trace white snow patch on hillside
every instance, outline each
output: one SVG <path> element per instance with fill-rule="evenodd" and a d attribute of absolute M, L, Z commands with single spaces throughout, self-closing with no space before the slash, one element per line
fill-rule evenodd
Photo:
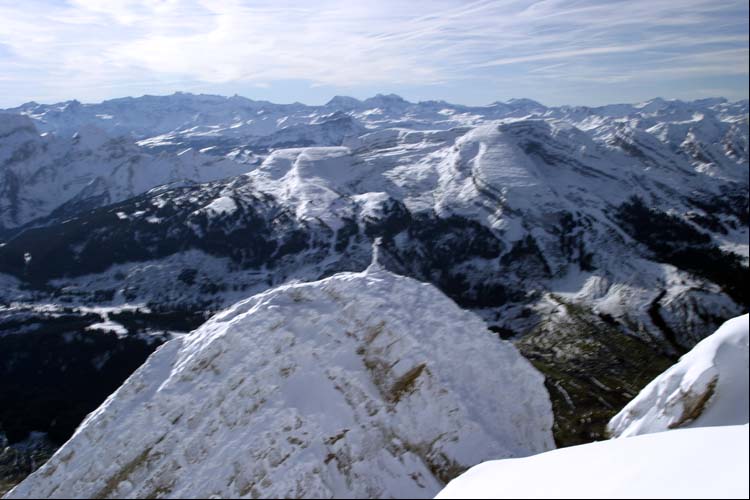
<path fill-rule="evenodd" d="M 341 227 L 341 213 L 349 214 L 352 210 L 342 196 L 350 191 L 346 184 L 353 182 L 361 172 L 353 165 L 350 149 L 343 147 L 321 147 L 319 148 L 289 149 L 274 151 L 259 168 L 249 174 L 260 191 L 273 195 L 286 204 L 294 208 L 296 216 L 301 220 L 310 219 L 320 219 L 334 229 Z"/>
<path fill-rule="evenodd" d="M 432 286 L 375 269 L 364 273 L 343 273 L 315 283 L 288 285 L 254 296 L 218 314 L 193 333 L 166 343 L 114 394 L 85 420 L 71 440 L 44 466 L 10 493 L 9 498 L 40 497 L 211 497 L 431 497 L 451 478 L 466 468 L 489 458 L 526 456 L 553 448 L 551 404 L 540 373 L 510 344 L 497 338 L 477 316 L 461 309 Z"/>
<path fill-rule="evenodd" d="M 381 192 L 377 192 L 375 193 L 367 193 L 365 194 L 352 196 L 353 201 L 360 207 L 360 216 L 377 219 L 383 216 L 383 207 L 390 199 L 387 193 Z"/>
<path fill-rule="evenodd" d="M 128 330 L 124 326 L 119 323 L 109 320 L 103 322 L 97 323 L 91 325 L 86 328 L 88 330 L 97 330 L 111 332 L 116 334 L 120 337 L 127 336 Z"/>
<path fill-rule="evenodd" d="M 700 427 L 748 423 L 749 383 L 748 315 L 744 315 L 726 322 L 713 334 L 699 343 L 677 363 L 645 387 L 638 396 L 610 421 L 608 429 L 613 436 L 628 436 L 657 432 L 677 427 Z"/>
<path fill-rule="evenodd" d="M 238 207 L 235 201 L 230 197 L 226 196 L 222 196 L 214 200 L 203 209 L 212 215 L 219 215 L 230 214 L 236 211 Z"/>
<path fill-rule="evenodd" d="M 451 482 L 436 498 L 440 499 L 525 498 L 748 498 L 748 424 L 739 426 L 728 426 L 694 429 L 683 429 L 648 435 L 597 442 L 556 450 L 526 458 L 492 461 L 478 465 Z"/>

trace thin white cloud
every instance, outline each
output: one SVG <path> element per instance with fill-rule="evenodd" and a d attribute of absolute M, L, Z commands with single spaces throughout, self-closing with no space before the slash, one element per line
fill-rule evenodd
<path fill-rule="evenodd" d="M 71 0 L 67 3 L 0 0 L 0 70 L 6 82 L 26 79 L 28 84 L 51 88 L 63 81 L 76 88 L 170 81 L 218 84 L 242 82 L 262 88 L 283 80 L 304 80 L 311 84 L 342 87 L 412 85 L 426 85 L 471 79 L 494 78 L 513 70 L 519 79 L 542 78 L 611 83 L 680 75 L 721 77 L 747 73 L 747 66 L 736 62 L 748 53 L 747 5 L 736 0 L 637 0 L 606 2 L 590 0 L 480 0 L 476 1 L 432 0 L 359 2 L 328 0 L 282 2 L 267 0 Z"/>

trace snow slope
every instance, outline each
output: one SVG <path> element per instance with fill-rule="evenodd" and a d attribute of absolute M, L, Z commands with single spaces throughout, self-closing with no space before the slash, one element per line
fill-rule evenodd
<path fill-rule="evenodd" d="M 748 328 L 748 314 L 726 321 L 714 334 L 700 342 L 677 363 L 648 385 L 619 413 L 609 422 L 608 431 L 615 437 L 621 437 L 658 432 L 679 427 L 699 427 L 744 424 L 748 423 L 748 408 L 750 404 Z"/>
<path fill-rule="evenodd" d="M 214 317 L 193 333 L 166 343 L 122 387 L 84 421 L 76 433 L 47 464 L 12 491 L 7 498 L 52 497 L 270 497 L 430 497 L 465 468 L 492 457 L 518 457 L 553 449 L 551 407 L 542 376 L 509 344 L 488 331 L 478 317 L 457 307 L 433 286 L 385 272 L 375 263 L 366 272 L 339 274 L 319 282 L 283 286 L 238 303 Z"/>
<path fill-rule="evenodd" d="M 748 424 L 743 425 L 693 429 L 683 429 L 649 435 L 598 442 L 556 450 L 526 458 L 486 462 L 471 469 L 450 483 L 436 498 L 442 499 L 459 498 L 747 498 L 749 493 L 748 458 Z"/>

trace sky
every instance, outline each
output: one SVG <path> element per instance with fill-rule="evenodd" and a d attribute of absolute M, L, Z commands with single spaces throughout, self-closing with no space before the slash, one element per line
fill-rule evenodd
<path fill-rule="evenodd" d="M 637 102 L 656 97 L 687 99 L 720 96 L 733 100 L 748 98 L 748 9 L 747 0 L 428 0 L 257 0 L 0 0 L 0 107 L 12 107 L 31 100 L 46 103 L 75 99 L 88 103 L 127 95 L 168 94 L 177 91 L 243 96 L 283 103 L 322 104 L 336 94 L 364 98 L 379 93 L 396 93 L 411 101 L 438 99 L 473 105 L 529 97 L 548 105 Z"/>

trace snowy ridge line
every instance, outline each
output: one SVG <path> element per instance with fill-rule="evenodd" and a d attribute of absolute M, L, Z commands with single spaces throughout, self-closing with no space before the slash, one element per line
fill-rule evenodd
<path fill-rule="evenodd" d="M 476 315 L 460 309 L 433 286 L 387 272 L 378 265 L 377 251 L 372 264 L 364 273 L 342 273 L 318 282 L 282 286 L 238 303 L 215 316 L 191 334 L 166 342 L 97 410 L 90 414 L 74 435 L 49 462 L 9 493 L 6 498 L 53 497 L 235 497 L 432 497 L 449 480 L 468 467 L 493 456 L 518 457 L 553 449 L 551 406 L 542 376 L 510 343 L 497 339 Z"/>
<path fill-rule="evenodd" d="M 749 399 L 750 387 L 749 378 L 750 355 L 748 327 L 748 314 L 726 321 L 714 334 L 700 342 L 677 363 L 648 385 L 620 412 L 609 422 L 608 431 L 613 437 L 623 437 L 664 431 L 668 429 L 747 424 L 749 420 Z"/>

